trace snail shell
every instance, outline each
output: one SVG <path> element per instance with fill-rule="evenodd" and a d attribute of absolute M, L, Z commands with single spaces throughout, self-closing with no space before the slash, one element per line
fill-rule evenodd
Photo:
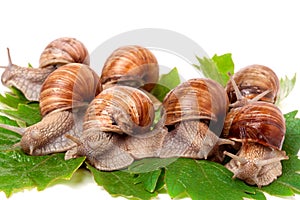
<path fill-rule="evenodd" d="M 63 37 L 55 40 L 48 44 L 42 53 L 40 57 L 40 64 L 39 68 L 35 68 L 21 67 L 16 65 L 12 63 L 10 56 L 9 49 L 8 52 L 9 63 L 5 70 L 1 77 L 2 84 L 8 87 L 13 86 L 22 91 L 26 98 L 31 101 L 39 101 L 39 96 L 42 84 L 48 76 L 51 73 L 58 67 L 68 63 L 80 63 L 89 64 L 89 57 L 88 52 L 86 48 L 81 42 L 74 38 Z"/>
<path fill-rule="evenodd" d="M 261 65 L 251 65 L 241 69 L 237 72 L 232 77 L 236 84 L 242 96 L 248 99 L 253 99 L 258 95 L 268 90 L 270 91 L 259 100 L 274 103 L 276 100 L 279 89 L 279 80 L 275 72 L 268 67 Z M 236 91 L 232 85 L 232 81 L 229 81 L 226 86 L 226 91 L 228 95 L 231 104 L 236 103 L 237 99 Z"/>
<path fill-rule="evenodd" d="M 48 77 L 45 82 L 42 86 L 40 97 L 40 102 L 41 114 L 44 116 L 51 112 L 58 112 L 62 110 L 67 110 L 78 107 L 86 105 L 87 106 L 101 90 L 101 84 L 100 86 L 99 76 L 91 69 L 87 65 L 76 63 L 71 63 L 63 66 L 51 73 L 51 76 Z"/>
<path fill-rule="evenodd" d="M 143 47 L 135 45 L 131 45 L 127 46 L 124 46 L 117 49 L 110 55 L 106 61 L 102 70 L 101 81 L 104 88 L 105 88 L 118 83 L 119 84 L 137 87 L 141 87 L 147 91 L 151 91 L 154 86 L 158 80 L 159 76 L 159 69 L 158 64 L 156 58 L 153 53 L 149 50 Z"/>
<path fill-rule="evenodd" d="M 84 127 L 84 131 L 90 128 L 94 129 L 98 129 L 103 132 L 112 132 L 121 134 L 123 133 L 132 134 L 136 134 L 133 129 L 128 128 L 139 128 L 143 129 L 148 130 L 152 124 L 154 119 L 154 111 L 152 103 L 150 99 L 143 93 L 139 90 L 130 87 L 124 86 L 115 86 L 110 88 L 103 90 L 90 104 L 86 113 Z"/>
<path fill-rule="evenodd" d="M 274 104 L 258 101 L 231 110 L 228 114 L 226 118 L 223 133 L 223 137 L 242 143 L 241 149 L 239 151 L 236 155 L 226 152 L 225 154 L 233 158 L 226 166 L 230 170 L 234 173 L 234 177 L 239 178 L 252 185 L 256 184 L 260 187 L 269 184 L 274 181 L 277 177 L 281 175 L 281 165 L 280 160 L 288 159 L 284 151 L 281 151 L 286 129 L 284 118 L 279 108 L 277 108 Z"/>
<path fill-rule="evenodd" d="M 228 108 L 228 99 L 224 89 L 220 84 L 210 79 L 191 79 L 181 84 L 169 92 L 166 96 L 163 102 L 163 110 L 162 114 L 165 119 L 165 126 L 168 127 L 169 132 L 165 138 L 161 148 L 160 157 L 173 157 L 177 156 L 181 157 L 202 158 L 207 158 L 215 147 L 222 144 L 232 144 L 231 141 L 221 139 L 218 137 L 221 133 L 224 121 Z"/>
<path fill-rule="evenodd" d="M 22 137 L 19 144 L 24 152 L 31 155 L 43 155 L 52 153 L 65 151 L 72 147 L 75 143 L 65 137 L 65 134 L 67 134 L 79 137 L 82 132 L 83 117 L 88 103 L 101 91 L 101 86 L 98 75 L 87 66 L 82 64 L 73 63 L 62 66 L 49 75 L 42 87 L 40 107 L 43 117 L 41 121 L 27 128 L 19 128 L 0 125 L 0 126 L 19 133 Z"/>
<path fill-rule="evenodd" d="M 40 68 L 47 68 L 45 67 L 57 68 L 63 65 L 70 63 L 80 63 L 88 65 L 90 64 L 90 60 L 88 51 L 84 44 L 75 38 L 66 37 L 63 37 L 56 39 L 49 43 L 41 54 L 40 56 L 39 65 Z"/>

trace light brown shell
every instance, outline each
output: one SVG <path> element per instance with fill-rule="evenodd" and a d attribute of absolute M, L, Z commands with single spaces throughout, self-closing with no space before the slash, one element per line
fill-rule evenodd
<path fill-rule="evenodd" d="M 176 123 L 184 120 L 199 119 L 205 119 L 214 121 L 218 121 L 222 122 L 226 115 L 228 108 L 228 98 L 224 89 L 219 83 L 210 79 L 202 78 L 196 79 L 191 79 L 179 85 L 168 93 L 164 99 L 162 103 L 166 117 L 165 125 L 172 125 Z"/>
<path fill-rule="evenodd" d="M 90 64 L 89 54 L 87 49 L 82 42 L 74 38 L 66 37 L 63 37 L 56 39 L 51 42 L 48 44 L 40 55 L 39 66 L 41 68 L 49 67 L 50 66 L 56 68 L 65 64 L 72 63 L 80 63 L 88 65 Z"/>
<path fill-rule="evenodd" d="M 279 80 L 275 72 L 268 67 L 261 65 L 256 64 L 245 67 L 241 69 L 232 76 L 237 85 L 242 95 L 243 96 L 249 99 L 252 99 L 266 90 L 270 90 L 271 91 L 259 100 L 273 103 L 275 102 L 279 89 Z M 231 81 L 229 81 L 226 86 L 226 91 L 228 95 L 230 103 L 233 103 L 237 101 L 237 98 L 233 87 Z"/>
<path fill-rule="evenodd" d="M 75 63 L 70 63 L 72 64 L 67 64 L 59 68 L 50 74 L 45 81 L 41 88 L 40 101 L 41 112 L 43 116 L 53 111 L 67 110 L 69 109 L 87 104 L 101 91 L 101 84 L 99 80 L 99 76 L 88 66 L 83 64 Z"/>
<path fill-rule="evenodd" d="M 133 84 L 138 86 L 142 85 L 145 90 L 150 91 L 154 86 L 158 80 L 159 76 L 159 68 L 158 63 L 156 58 L 152 52 L 146 48 L 140 46 L 134 45 L 130 45 L 128 46 L 124 46 L 117 49 L 110 55 L 106 61 L 102 70 L 101 81 L 102 85 L 106 85 L 117 84 L 126 84 L 128 85 Z"/>
<path fill-rule="evenodd" d="M 223 132 L 223 137 L 237 141 L 242 142 L 246 142 L 246 141 L 259 143 L 263 145 L 281 150 L 282 145 L 284 140 L 286 130 L 284 117 L 279 108 L 273 104 L 265 102 L 259 101 L 246 105 L 242 107 L 236 108 L 231 110 L 226 117 Z"/>
<path fill-rule="evenodd" d="M 86 115 L 84 121 L 84 130 L 90 129 L 90 128 L 105 132 L 123 133 L 123 131 L 118 124 L 121 121 L 126 123 L 126 121 L 131 121 L 137 126 L 144 128 L 145 130 L 149 129 L 153 122 L 154 118 L 154 110 L 153 105 L 150 99 L 142 92 L 138 89 L 126 86 L 115 86 L 104 90 L 91 102 L 86 112 Z M 119 111 L 126 114 L 129 118 L 122 118 L 114 119 L 113 115 Z"/>

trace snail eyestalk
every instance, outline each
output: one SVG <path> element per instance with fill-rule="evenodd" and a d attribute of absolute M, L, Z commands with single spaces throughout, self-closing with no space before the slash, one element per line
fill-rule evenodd
<path fill-rule="evenodd" d="M 0 124 L 0 128 L 2 128 L 6 129 L 10 131 L 12 131 L 16 133 L 17 133 L 22 136 L 23 134 L 24 136 L 24 134 L 27 129 L 28 128 L 23 128 L 9 125 L 5 124 Z"/>
<path fill-rule="evenodd" d="M 248 162 L 245 158 L 241 157 L 238 156 L 233 154 L 226 151 L 224 151 L 224 154 L 232 158 L 233 159 L 238 161 L 242 164 L 244 164 Z"/>
<path fill-rule="evenodd" d="M 7 48 L 8 61 L 8 65 L 6 66 L 0 66 L 0 69 L 6 69 L 8 67 L 13 65 L 12 62 L 12 60 L 10 54 L 9 48 Z"/>

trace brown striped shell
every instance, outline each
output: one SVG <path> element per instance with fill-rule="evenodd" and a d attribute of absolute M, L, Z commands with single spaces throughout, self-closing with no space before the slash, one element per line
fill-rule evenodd
<path fill-rule="evenodd" d="M 40 101 L 41 112 L 43 116 L 51 112 L 55 111 L 66 110 L 87 104 L 101 91 L 101 85 L 99 80 L 99 76 L 88 66 L 83 64 L 75 63 L 70 63 L 72 64 L 67 64 L 59 68 L 50 74 L 47 78 L 42 86 L 41 90 Z"/>
<path fill-rule="evenodd" d="M 154 86 L 158 80 L 159 76 L 159 67 L 156 58 L 152 52 L 146 48 L 140 46 L 134 45 L 130 45 L 128 46 L 124 46 L 117 49 L 110 55 L 106 61 L 102 70 L 101 80 L 103 87 L 108 87 L 112 84 L 118 83 L 132 86 L 143 86 L 144 90 L 150 91 Z"/>
<path fill-rule="evenodd" d="M 226 114 L 228 109 L 228 98 L 223 87 L 220 84 L 213 80 L 204 78 L 199 78 L 195 79 L 191 79 L 179 85 L 168 93 L 164 99 L 163 104 L 166 119 L 165 124 L 168 125 L 172 125 L 176 123 L 184 120 L 199 119 L 205 119 L 213 121 L 220 121 L 224 120 Z"/>
<path fill-rule="evenodd" d="M 243 96 L 248 99 L 252 99 L 266 90 L 270 90 L 270 92 L 260 99 L 260 100 L 272 103 L 276 102 L 276 98 L 279 90 L 279 80 L 275 72 L 268 67 L 261 65 L 251 65 L 241 69 L 232 76 L 237 85 L 242 95 Z M 228 95 L 231 104 L 236 102 L 237 100 L 236 94 L 231 81 L 229 81 L 226 86 L 226 91 Z"/>
<path fill-rule="evenodd" d="M 119 133 L 121 134 L 125 132 L 120 126 L 122 122 L 122 124 L 128 124 L 132 122 L 138 127 L 140 127 L 145 130 L 149 130 L 149 129 L 153 122 L 154 118 L 154 110 L 153 105 L 149 97 L 139 90 L 138 89 L 126 86 L 115 86 L 104 90 L 91 102 L 87 110 L 84 122 L 84 130 L 91 129 L 97 129 L 98 131 Z"/>
<path fill-rule="evenodd" d="M 83 43 L 78 40 L 74 38 L 66 37 L 63 37 L 56 39 L 51 42 L 48 44 L 40 55 L 39 66 L 41 68 L 49 67 L 50 66 L 56 68 L 65 64 L 72 63 L 80 63 L 88 65 L 90 64 L 89 55 L 87 48 L 85 47 Z"/>
<path fill-rule="evenodd" d="M 236 141 L 243 142 L 255 142 L 266 146 L 275 148 L 280 150 L 282 146 L 284 140 L 286 127 L 285 126 L 285 121 L 280 109 L 273 104 L 265 102 L 259 101 L 258 102 L 254 102 L 235 109 L 231 110 L 226 117 L 223 132 L 223 137 Z"/>

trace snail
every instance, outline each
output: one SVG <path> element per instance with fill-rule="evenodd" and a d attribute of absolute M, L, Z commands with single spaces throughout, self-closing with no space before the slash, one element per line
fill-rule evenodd
<path fill-rule="evenodd" d="M 110 87 L 111 85 L 118 84 L 136 87 L 141 87 L 145 90 L 149 92 L 154 86 L 158 80 L 159 76 L 159 67 L 156 58 L 152 52 L 146 48 L 136 45 L 127 45 L 129 46 L 124 46 L 117 49 L 109 56 L 104 64 L 101 75 L 101 82 L 104 88 Z"/>
<path fill-rule="evenodd" d="M 103 170 L 110 171 L 124 168 L 131 164 L 135 158 L 128 150 L 127 143 L 128 137 L 138 137 L 149 131 L 154 119 L 154 109 L 151 100 L 141 91 L 135 88 L 127 86 L 119 86 L 117 85 L 103 90 L 89 105 L 84 118 L 83 128 L 83 132 L 80 138 L 69 135 L 67 135 L 68 138 L 77 143 L 78 145 L 66 152 L 65 160 L 80 156 L 85 156 L 88 162 L 99 170 Z M 146 148 L 140 143 L 135 143 L 135 148 Z"/>
<path fill-rule="evenodd" d="M 0 127 L 14 131 L 22 135 L 19 145 L 25 153 L 32 155 L 43 155 L 52 153 L 65 151 L 73 146 L 73 142 L 64 137 L 66 133 L 70 135 L 79 136 L 81 133 L 83 115 L 88 104 L 101 90 L 101 86 L 98 75 L 87 65 L 76 63 L 71 63 L 63 66 L 52 72 L 46 79 L 41 88 L 40 101 L 40 105 L 41 113 L 43 117 L 41 121 L 33 125 L 26 128 L 22 128 L 1 124 Z"/>
<path fill-rule="evenodd" d="M 162 104 L 163 108 L 162 114 L 165 119 L 165 125 L 168 130 L 168 134 L 165 136 L 159 156 L 163 158 L 170 157 L 185 157 L 201 159 L 205 159 L 217 152 L 218 146 L 225 144 L 233 145 L 234 143 L 230 140 L 219 138 L 223 127 L 224 121 L 228 108 L 228 99 L 224 89 L 219 83 L 210 79 L 202 78 L 198 78 L 194 79 L 191 79 L 179 85 L 169 92 L 164 99 Z"/>
<path fill-rule="evenodd" d="M 281 150 L 284 139 L 285 131 L 285 123 L 284 118 L 280 110 L 273 104 L 261 101 L 257 101 L 232 110 L 228 114 L 226 118 L 223 133 L 224 137 L 241 143 L 241 147 L 237 154 L 237 155 L 225 151 L 224 154 L 232 158 L 225 166 L 234 173 L 233 179 L 236 177 L 243 180 L 250 185 L 256 185 L 259 187 L 267 185 L 273 182 L 279 176 L 282 174 L 281 160 L 289 159 L 285 152 Z"/>
<path fill-rule="evenodd" d="M 240 106 L 244 104 L 250 100 L 255 101 L 259 100 L 274 103 L 276 100 L 279 89 L 279 80 L 277 76 L 273 70 L 268 67 L 261 65 L 250 65 L 241 69 L 232 76 L 232 78 L 236 84 L 237 88 L 236 89 L 234 85 L 231 80 L 227 84 L 225 88 L 229 98 L 230 103 L 233 107 Z M 235 92 L 239 90 L 239 94 Z"/>
<path fill-rule="evenodd" d="M 1 77 L 2 84 L 8 87 L 13 86 L 22 91 L 26 98 L 31 101 L 38 101 L 41 87 L 43 83 L 49 74 L 59 67 L 68 63 L 80 63 L 84 64 L 89 65 L 89 57 L 88 52 L 86 48 L 81 42 L 74 38 L 63 37 L 55 40 L 51 42 L 46 46 L 44 50 L 40 56 L 39 64 L 39 68 L 20 67 L 12 63 L 10 53 L 8 48 L 8 57 L 9 63 L 7 67 L 0 67 L 5 69 Z"/>

